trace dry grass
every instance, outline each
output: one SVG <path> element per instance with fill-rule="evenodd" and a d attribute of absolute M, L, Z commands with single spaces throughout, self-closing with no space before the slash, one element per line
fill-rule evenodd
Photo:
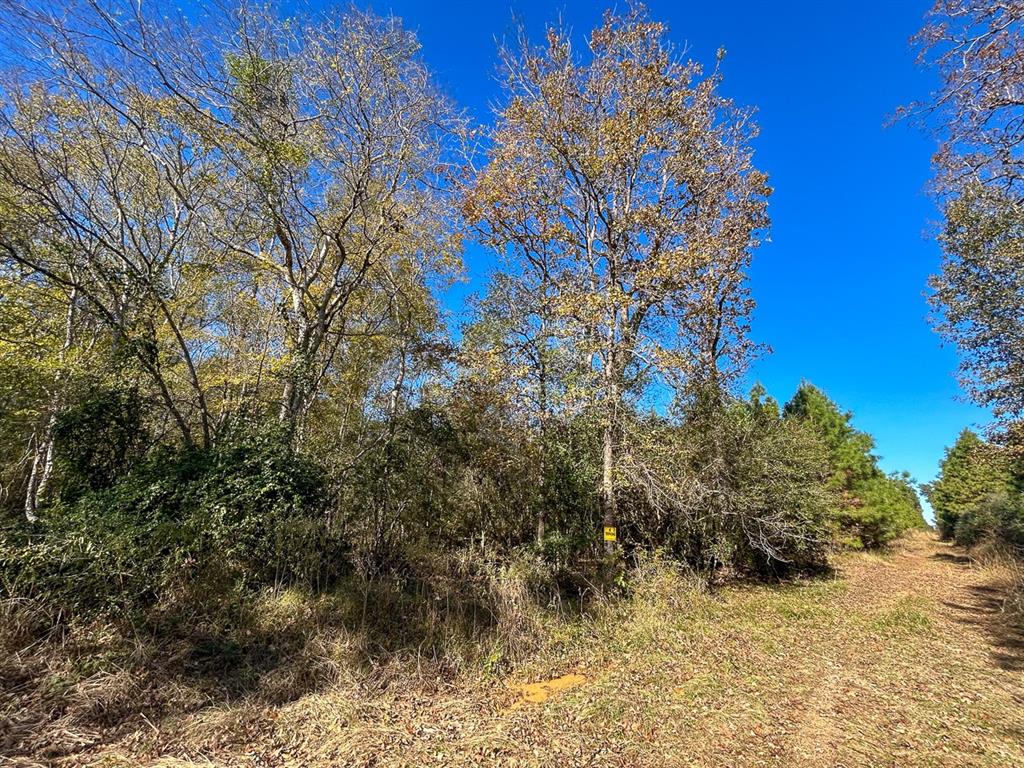
<path fill-rule="evenodd" d="M 1020 554 L 988 542 L 984 542 L 970 551 L 971 560 L 986 571 L 990 577 L 990 584 L 1000 596 L 999 610 L 1008 621 L 1024 620 L 1024 560 L 1020 559 Z"/>
<path fill-rule="evenodd" d="M 7 761 L 12 765 L 179 766 L 780 766 L 1024 766 L 1024 636 L 1004 606 L 1007 572 L 974 561 L 922 534 L 886 557 L 852 553 L 840 559 L 837 578 L 777 586 L 735 585 L 709 593 L 678 571 L 653 563 L 639 573 L 631 600 L 601 604 L 587 617 L 530 617 L 531 632 L 542 632 L 543 642 L 507 674 L 494 661 L 503 644 L 495 643 L 453 665 L 410 648 L 369 656 L 358 635 L 323 618 L 330 612 L 296 595 L 279 595 L 262 609 L 267 627 L 290 626 L 305 633 L 294 663 L 277 665 L 237 697 L 218 696 L 200 682 L 164 677 L 168 690 L 140 672 L 157 662 L 139 650 L 132 665 L 123 665 L 124 648 L 85 671 L 70 669 L 93 657 L 66 638 L 63 661 L 28 669 L 47 655 L 29 648 L 20 659 L 21 681 L 4 682 L 4 711 L 32 752 Z M 18 722 L 17 698 L 38 714 L 42 699 L 57 707 L 42 720 Z M 543 691 L 534 703 L 525 692 Z"/>

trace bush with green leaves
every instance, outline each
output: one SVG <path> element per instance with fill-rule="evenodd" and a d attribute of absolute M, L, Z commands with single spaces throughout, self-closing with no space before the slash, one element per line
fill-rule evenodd
<path fill-rule="evenodd" d="M 870 550 L 887 546 L 911 529 L 925 527 L 922 508 L 911 479 L 906 473 L 885 475 L 880 472 L 854 484 L 847 502 L 840 506 L 837 515 L 841 528 L 853 537 L 853 542 Z"/>
<path fill-rule="evenodd" d="M 296 456 L 282 436 L 270 432 L 246 435 L 211 449 L 158 450 L 110 487 L 86 491 L 72 501 L 61 501 L 48 509 L 35 529 L 9 530 L 0 546 L 0 571 L 6 591 L 16 595 L 44 595 L 48 601 L 77 611 L 131 612 L 172 596 L 197 583 L 222 591 L 280 582 L 315 583 L 333 578 L 346 561 L 339 533 L 328 528 L 322 477 L 316 466 Z"/>
<path fill-rule="evenodd" d="M 957 544 L 970 547 L 986 541 L 1006 550 L 1008 554 L 1024 557 L 1024 497 L 1020 493 L 1009 490 L 1002 490 L 991 494 L 971 509 L 963 511 L 958 517 L 953 539 Z"/>
<path fill-rule="evenodd" d="M 63 411 L 56 419 L 53 432 L 55 469 L 61 497 L 66 501 L 72 501 L 85 493 L 109 488 L 140 461 L 149 447 L 149 437 L 143 416 L 143 406 L 136 391 L 128 389 L 93 387 L 79 402 Z"/>
<path fill-rule="evenodd" d="M 474 397 L 472 392 L 458 388 L 441 403 L 424 403 L 399 415 L 392 426 L 384 423 L 369 425 L 368 432 L 379 434 L 379 449 L 366 451 L 338 485 L 340 510 L 352 534 L 357 564 L 368 573 L 402 570 L 405 550 L 436 549 L 456 550 L 474 542 L 504 552 L 536 545 L 552 564 L 565 566 L 594 541 L 598 515 L 593 490 L 598 457 L 593 448 L 593 425 L 586 417 L 552 421 L 543 441 L 526 430 L 490 399 Z M 537 519 L 543 513 L 547 529 L 542 541 L 537 540 Z"/>

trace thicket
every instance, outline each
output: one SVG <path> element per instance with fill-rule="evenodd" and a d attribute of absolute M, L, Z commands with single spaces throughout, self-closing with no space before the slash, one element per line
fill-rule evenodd
<path fill-rule="evenodd" d="M 359 622 L 427 626 L 444 609 L 472 619 L 470 632 L 525 620 L 524 603 L 553 604 L 619 585 L 625 565 L 657 551 L 696 570 L 776 577 L 823 568 L 837 538 L 879 548 L 923 521 L 909 478 L 882 474 L 868 438 L 819 390 L 804 384 L 783 409 L 762 391 L 736 394 L 752 353 L 747 266 L 766 225 L 767 180 L 752 164 L 750 115 L 720 94 L 721 76 L 678 58 L 662 27 L 639 10 L 605 17 L 582 57 L 563 30 L 500 52 L 507 85 L 495 127 L 472 127 L 433 84 L 413 36 L 395 20 L 347 9 L 305 23 L 246 6 L 215 12 L 195 26 L 117 3 L 79 6 L 62 14 L 8 7 L 4 21 L 20 68 L 5 73 L 0 126 L 0 450 L 4 458 L 0 584 L 6 597 L 37 600 L 63 621 L 102 615 L 140 622 L 177 613 L 237 612 L 263 589 L 357 595 Z M 469 236 L 491 249 L 496 270 L 455 334 L 439 305 Z"/>

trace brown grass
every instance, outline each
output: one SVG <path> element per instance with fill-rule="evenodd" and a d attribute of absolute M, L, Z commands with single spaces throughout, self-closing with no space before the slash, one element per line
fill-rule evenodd
<path fill-rule="evenodd" d="M 709 593 L 681 572 L 654 564 L 637 576 L 631 600 L 604 603 L 588 616 L 534 616 L 529 622 L 544 636 L 537 651 L 512 666 L 493 663 L 504 647 L 497 635 L 457 666 L 408 648 L 368 655 L 359 635 L 330 622 L 298 595 L 278 595 L 263 608 L 267 627 L 291 626 L 298 637 L 295 663 L 278 664 L 236 696 L 225 696 L 198 678 L 153 674 L 162 661 L 113 637 L 100 642 L 88 631 L 42 642 L 5 662 L 2 695 L 0 751 L 10 765 L 181 766 L 814 766 L 1024 766 L 1024 634 L 1004 602 L 1009 575 L 921 534 L 890 555 L 849 554 L 839 559 L 838 578 L 775 586 L 733 585 Z M 543 691 L 543 700 L 523 704 L 524 691 Z"/>

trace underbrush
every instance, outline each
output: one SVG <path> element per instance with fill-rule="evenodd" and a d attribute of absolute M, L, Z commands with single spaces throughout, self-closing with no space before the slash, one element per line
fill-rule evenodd
<path fill-rule="evenodd" d="M 208 720 L 211 712 L 234 712 L 240 719 L 232 725 L 215 727 L 208 736 L 219 744 L 232 739 L 243 741 L 252 717 L 311 695 L 347 691 L 359 698 L 391 687 L 454 685 L 474 687 L 536 665 L 549 669 L 567 668 L 626 619 L 639 636 L 658 632 L 666 612 L 684 612 L 703 592 L 702 581 L 678 565 L 654 557 L 641 561 L 612 592 L 566 593 L 553 572 L 538 556 L 526 554 L 500 559 L 479 551 L 468 551 L 409 560 L 419 568 L 401 581 L 393 579 L 367 583 L 349 577 L 322 591 L 290 585 L 237 592 L 205 610 L 182 610 L 181 603 L 159 603 L 141 615 L 71 618 L 38 599 L 6 599 L 0 609 L 0 755 L 56 759 L 131 733 L 145 752 L 145 740 Z"/>
<path fill-rule="evenodd" d="M 623 549 L 610 556 L 586 538 L 551 532 L 539 547 L 527 536 L 457 535 L 463 526 L 438 523 L 435 494 L 458 494 L 444 483 L 428 488 L 416 513 L 384 493 L 357 494 L 343 505 L 320 467 L 293 451 L 286 437 L 271 431 L 239 435 L 210 449 L 156 451 L 98 484 L 71 483 L 34 525 L 17 523 L 0 530 L 0 754 L 57 759 L 130 734 L 140 753 L 164 744 L 169 732 L 204 724 L 203 744 L 244 743 L 251 728 L 265 728 L 264 715 L 322 695 L 353 701 L 404 686 L 481 686 L 522 673 L 572 673 L 582 658 L 599 659 L 614 649 L 644 653 L 683 628 L 666 618 L 696 616 L 707 604 L 707 580 L 745 578 L 775 581 L 822 565 L 825 555 L 821 497 L 802 498 L 790 523 L 768 515 L 776 497 L 754 493 L 743 505 L 742 524 L 693 533 L 687 541 L 717 541 L 714 557 L 689 557 L 633 530 L 639 518 L 623 526 Z M 68 475 L 91 475 L 68 462 Z"/>
<path fill-rule="evenodd" d="M 350 575 L 321 590 L 292 584 L 237 591 L 211 611 L 182 611 L 180 603 L 155 605 L 143 617 L 70 620 L 37 601 L 7 600 L 0 616 L 0 755 L 74 764 L 110 749 L 128 766 L 157 755 L 189 755 L 193 761 L 228 764 L 255 747 L 291 753 L 290 740 L 301 740 L 298 754 L 315 754 L 327 765 L 340 754 L 370 756 L 410 722 L 433 728 L 438 715 L 463 723 L 476 702 L 510 713 L 521 695 L 519 682 L 571 680 L 597 707 L 613 682 L 636 675 L 636 696 L 656 714 L 669 676 L 677 696 L 701 702 L 722 697 L 720 675 L 742 682 L 762 662 L 780 657 L 807 632 L 837 632 L 830 604 L 845 584 L 828 578 L 770 584 L 732 579 L 712 586 L 704 575 L 660 554 L 637 554 L 609 589 L 575 588 L 593 576 L 580 571 L 570 576 L 527 549 L 501 557 L 478 546 L 444 554 L 427 549 L 406 551 L 401 572 L 369 582 Z M 914 636 L 928 632 L 926 605 L 908 602 L 851 623 L 872 636 Z M 740 655 L 721 656 L 716 649 L 724 638 L 743 646 Z"/>
<path fill-rule="evenodd" d="M 315 466 L 294 455 L 279 434 L 256 434 L 215 449 L 154 453 L 114 485 L 65 494 L 45 512 L 37 525 L 29 526 L 13 523 L 0 528 L 0 594 L 22 598 L 36 598 L 57 610 L 83 617 L 132 617 L 156 604 L 190 603 L 197 595 L 216 601 L 236 591 L 280 583 L 325 584 L 343 574 L 345 546 L 340 530 L 323 524 L 324 488 Z"/>

